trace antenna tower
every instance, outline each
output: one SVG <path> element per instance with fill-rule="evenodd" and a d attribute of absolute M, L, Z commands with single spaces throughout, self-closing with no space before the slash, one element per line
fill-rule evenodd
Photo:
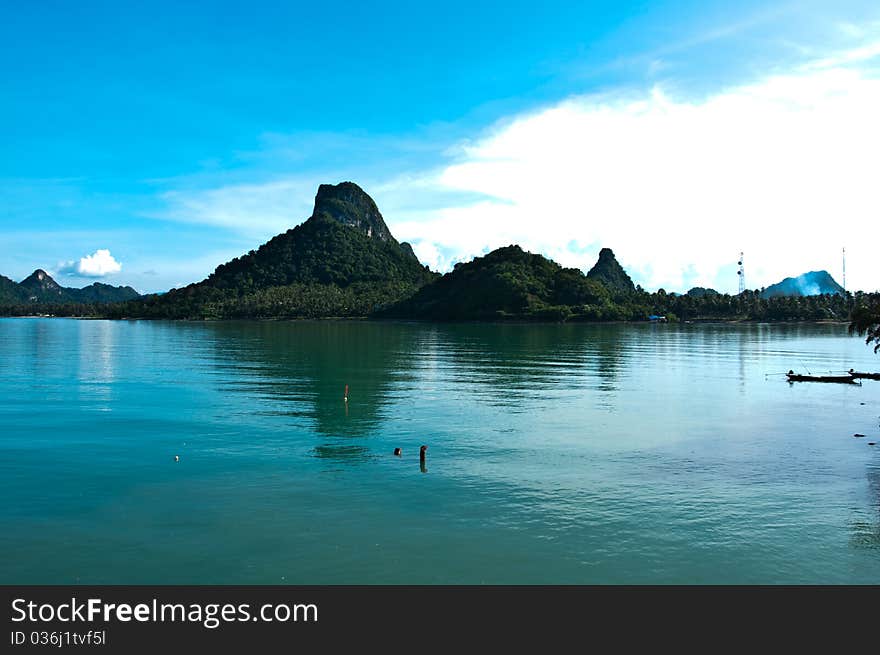
<path fill-rule="evenodd" d="M 737 272 L 739 284 L 739 294 L 743 293 L 745 289 L 744 261 L 743 256 L 743 252 L 740 252 L 739 257 L 738 264 L 738 268 Z"/>
<path fill-rule="evenodd" d="M 845 251 L 845 247 L 842 250 L 842 285 L 845 294 L 846 291 L 846 268 Z"/>

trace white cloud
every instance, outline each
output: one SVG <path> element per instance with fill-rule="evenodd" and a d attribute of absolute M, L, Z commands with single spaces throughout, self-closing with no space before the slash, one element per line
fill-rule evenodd
<path fill-rule="evenodd" d="M 353 179 L 375 198 L 396 238 L 410 242 L 421 260 L 436 269 L 450 270 L 454 263 L 512 243 L 587 271 L 593 264 L 601 247 L 611 247 L 637 282 L 650 289 L 684 290 L 697 284 L 735 292 L 737 254 L 744 250 L 747 286 L 755 289 L 810 270 L 826 269 L 840 281 L 841 248 L 847 248 L 847 287 L 872 290 L 880 286 L 873 264 L 878 230 L 878 183 L 880 171 L 880 80 L 875 71 L 880 45 L 863 40 L 853 49 L 823 56 L 793 69 L 696 99 L 679 96 L 662 84 L 641 91 L 573 97 L 550 106 L 502 120 L 487 132 L 449 146 L 443 151 L 447 164 L 432 169 L 410 167 L 407 176 L 382 178 L 379 166 L 365 177 L 345 175 L 334 180 L 310 175 L 279 177 L 269 182 L 191 191 L 171 191 L 162 196 L 170 207 L 162 218 L 215 225 L 261 241 L 300 222 L 310 214 L 317 183 Z"/>
<path fill-rule="evenodd" d="M 473 192 L 484 199 L 386 216 L 396 237 L 410 241 L 419 255 L 448 268 L 452 262 L 513 242 L 569 265 L 589 269 L 602 245 L 611 247 L 633 276 L 646 287 L 682 290 L 698 284 L 728 291 L 736 289 L 735 264 L 739 250 L 744 250 L 748 287 L 760 287 L 809 270 L 825 268 L 840 280 L 841 248 L 847 247 L 847 288 L 877 289 L 873 248 L 878 236 L 878 184 L 880 169 L 880 80 L 863 71 L 839 66 L 840 61 L 864 61 L 877 47 L 864 47 L 848 56 L 835 57 L 833 67 L 810 66 L 791 74 L 774 76 L 696 101 L 680 100 L 659 87 L 635 96 L 580 96 L 507 121 L 462 149 L 463 154 L 451 165 L 424 175 L 420 183 L 426 193 Z M 572 241 L 589 247 L 568 247 Z"/>
<path fill-rule="evenodd" d="M 99 249 L 94 253 L 81 258 L 77 261 L 69 261 L 59 265 L 59 272 L 71 275 L 76 275 L 86 277 L 102 277 L 120 272 L 123 266 L 113 257 L 108 249 Z"/>

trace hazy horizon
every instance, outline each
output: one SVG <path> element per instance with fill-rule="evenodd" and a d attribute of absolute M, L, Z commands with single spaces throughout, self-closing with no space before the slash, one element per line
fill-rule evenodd
<path fill-rule="evenodd" d="M 46 273 L 62 286 L 69 288 L 83 288 L 96 283 L 109 284 L 113 286 L 131 286 L 120 283 L 116 283 L 111 279 L 95 279 L 99 276 L 82 276 L 64 277 L 64 271 L 54 272 L 38 267 L 25 277 L 14 281 L 20 283 L 41 270 Z M 816 273 L 824 272 L 815 270 L 787 276 L 773 283 L 778 284 L 789 280 L 793 280 Z M 802 289 L 802 295 L 820 295 L 817 285 L 813 284 Z M 686 289 L 662 289 L 669 293 L 684 294 L 695 288 L 706 288 L 697 286 Z M 87 267 L 91 261 L 103 259 L 103 256 L 96 253 L 97 257 L 93 256 L 85 258 Z M 137 290 L 141 293 L 156 293 L 161 294 L 176 288 L 172 288 L 147 292 Z M 761 291 L 771 285 L 763 285 L 761 288 L 745 287 L 750 291 Z M 866 291 L 861 289 L 846 289 L 853 293 L 860 291 Z M 202 279 L 192 281 L 181 286 L 202 281 Z M 833 274 L 829 273 L 836 283 L 840 283 Z M 658 291 L 661 287 L 657 289 L 644 289 L 650 292 Z M 70 280 L 72 284 L 64 284 L 64 280 Z M 461 262 L 466 263 L 474 259 L 470 258 Z M 587 274 L 587 269 L 582 271 Z M 453 266 L 458 263 L 454 261 Z M 76 268 L 72 264 L 71 268 Z"/>

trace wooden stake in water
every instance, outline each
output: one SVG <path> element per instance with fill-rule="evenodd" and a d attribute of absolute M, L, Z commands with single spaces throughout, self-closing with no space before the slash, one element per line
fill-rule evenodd
<path fill-rule="evenodd" d="M 347 384 L 345 385 L 344 398 L 344 402 L 348 402 L 349 385 Z"/>

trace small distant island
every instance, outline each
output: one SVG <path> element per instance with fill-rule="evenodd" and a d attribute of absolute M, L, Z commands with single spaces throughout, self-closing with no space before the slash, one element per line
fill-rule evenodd
<path fill-rule="evenodd" d="M 139 298 L 140 294 L 130 286 L 113 286 L 97 282 L 82 288 L 69 288 L 60 286 L 45 270 L 38 269 L 18 284 L 0 274 L 0 308 L 20 305 L 47 308 L 68 305 L 87 305 L 120 302 Z"/>
<path fill-rule="evenodd" d="M 372 198 L 353 182 L 319 186 L 312 215 L 306 221 L 253 250 L 220 266 L 205 280 L 162 294 L 139 295 L 134 289 L 97 283 L 78 289 L 61 287 L 42 269 L 18 283 L 0 275 L 0 316 L 44 315 L 122 319 L 135 318 L 204 320 L 219 319 L 369 318 L 444 321 L 644 321 L 660 317 L 668 321 L 769 320 L 849 320 L 856 310 L 864 313 L 878 304 L 878 294 L 848 293 L 825 271 L 814 271 L 763 289 L 730 295 L 697 286 L 686 293 L 649 292 L 635 285 L 609 248 L 603 248 L 594 267 L 586 274 L 512 245 L 495 250 L 440 275 L 421 264 L 409 244 L 396 241 Z"/>

